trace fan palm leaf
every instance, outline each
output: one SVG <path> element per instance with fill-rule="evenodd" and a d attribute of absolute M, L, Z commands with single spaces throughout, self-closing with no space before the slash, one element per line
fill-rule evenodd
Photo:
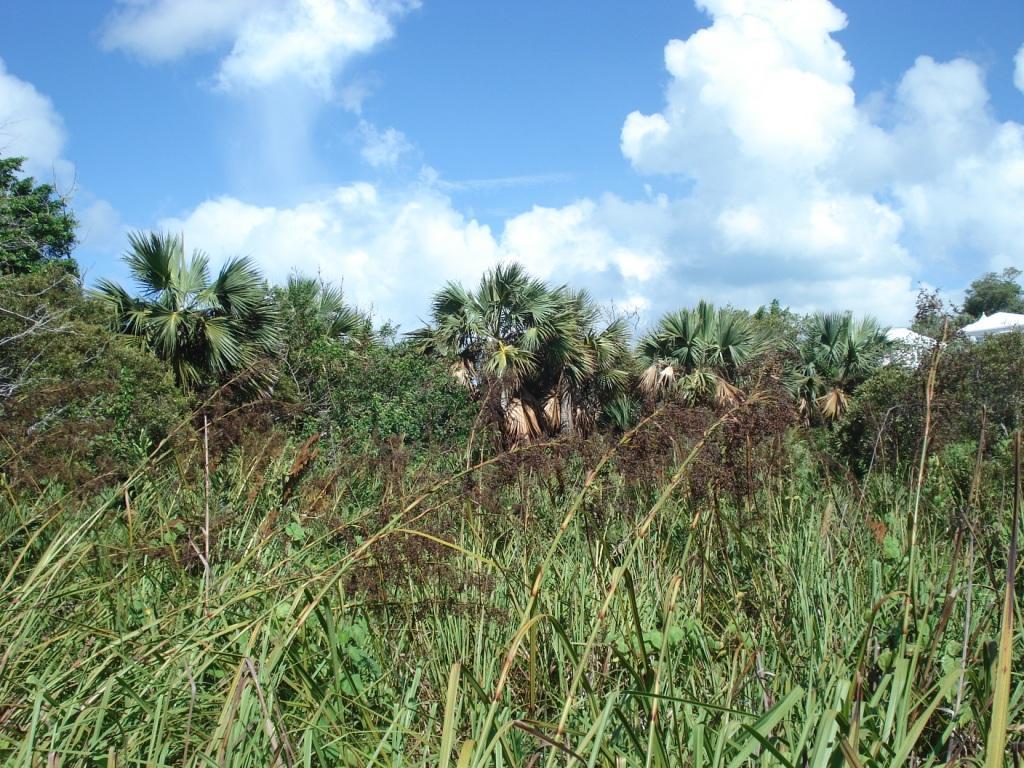
<path fill-rule="evenodd" d="M 638 355 L 645 369 L 640 379 L 641 390 L 648 396 L 663 396 L 677 390 L 686 399 L 692 401 L 708 398 L 720 403 L 733 402 L 740 392 L 733 382 L 738 370 L 763 352 L 764 348 L 745 314 L 729 309 L 716 309 L 710 302 L 700 301 L 696 307 L 668 313 L 661 318 L 657 326 L 642 338 L 638 348 Z"/>
<path fill-rule="evenodd" d="M 816 410 L 828 423 L 842 417 L 848 406 L 849 395 L 857 385 L 878 368 L 888 344 L 884 328 L 872 317 L 854 319 L 850 313 L 817 313 L 808 319 L 806 332 L 798 348 L 799 366 L 786 379 L 787 386 L 800 401 L 802 410 L 808 415 Z"/>

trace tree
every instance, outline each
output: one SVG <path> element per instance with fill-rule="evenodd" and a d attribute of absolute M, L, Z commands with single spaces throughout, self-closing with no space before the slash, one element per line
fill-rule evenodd
<path fill-rule="evenodd" d="M 504 434 L 512 440 L 531 439 L 546 433 L 585 431 L 595 423 L 601 406 L 624 389 L 629 379 L 628 328 L 623 320 L 615 320 L 599 330 L 599 313 L 588 293 L 561 287 L 553 288 L 528 276 L 521 266 L 514 264 L 487 271 L 475 292 L 450 282 L 434 298 L 430 325 L 410 335 L 421 350 L 436 354 L 450 362 L 452 375 L 477 395 L 492 396 L 499 410 Z"/>
<path fill-rule="evenodd" d="M 854 319 L 850 313 L 816 313 L 808 319 L 807 328 L 799 343 L 799 366 L 791 374 L 789 384 L 791 390 L 800 402 L 801 410 L 808 416 L 816 410 L 830 423 L 845 414 L 853 389 L 881 365 L 883 354 L 888 345 L 884 330 L 873 317 Z"/>
<path fill-rule="evenodd" d="M 940 289 L 929 289 L 923 286 L 918 291 L 914 319 L 910 330 L 936 340 L 942 340 L 944 334 L 951 336 L 969 320 L 957 307 L 943 297 Z"/>
<path fill-rule="evenodd" d="M 982 315 L 1002 311 L 1019 313 L 1024 312 L 1024 298 L 1021 285 L 1018 281 L 1022 271 L 1009 266 L 1000 273 L 990 272 L 972 282 L 966 293 L 963 308 L 964 312 L 976 320 Z"/>
<path fill-rule="evenodd" d="M 134 298 L 119 285 L 108 280 L 99 281 L 95 294 L 111 308 L 115 327 L 124 333 L 144 338 L 157 356 L 169 362 L 179 385 L 185 389 L 194 389 L 210 376 L 217 377 L 252 365 L 260 354 L 271 351 L 278 342 L 278 313 L 270 300 L 262 277 L 252 261 L 246 258 L 232 259 L 223 266 L 216 279 L 211 282 L 208 256 L 196 250 L 186 260 L 182 237 L 153 233 L 134 233 L 129 236 L 130 249 L 124 258 L 143 295 Z"/>
<path fill-rule="evenodd" d="M 24 158 L 10 158 L 0 158 L 0 274 L 23 274 L 37 269 L 49 261 L 63 261 L 73 270 L 75 265 L 69 258 L 76 241 L 75 230 L 78 222 L 52 184 L 36 184 L 33 178 L 20 176 Z"/>
<path fill-rule="evenodd" d="M 787 307 L 783 307 L 778 299 L 773 299 L 769 305 L 761 305 L 750 317 L 754 331 L 770 348 L 779 349 L 791 348 L 795 343 L 799 335 L 801 317 Z"/>
<path fill-rule="evenodd" d="M 734 383 L 738 369 L 760 353 L 765 346 L 746 314 L 732 309 L 717 309 L 710 303 L 702 301 L 694 308 L 681 310 L 663 315 L 655 329 L 641 339 L 638 349 L 639 358 L 644 370 L 640 380 L 641 388 L 648 397 L 680 393 L 688 402 L 711 397 L 720 404 L 736 401 L 741 393 Z"/>

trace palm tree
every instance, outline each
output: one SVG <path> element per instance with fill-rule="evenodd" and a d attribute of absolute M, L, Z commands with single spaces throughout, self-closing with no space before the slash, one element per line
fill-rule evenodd
<path fill-rule="evenodd" d="M 872 316 L 854 319 L 850 313 L 816 313 L 810 317 L 797 350 L 799 357 L 798 368 L 789 376 L 789 388 L 799 400 L 802 413 L 808 416 L 815 410 L 827 421 L 835 421 L 846 412 L 851 391 L 881 365 L 883 354 L 888 345 L 884 328 Z"/>
<path fill-rule="evenodd" d="M 435 353 L 451 361 L 452 375 L 476 394 L 494 393 L 502 414 L 502 430 L 513 441 L 566 431 L 584 431 L 594 424 L 601 403 L 629 380 L 628 330 L 623 322 L 614 322 L 598 331 L 598 313 L 589 294 L 564 287 L 552 288 L 530 276 L 517 264 L 499 266 L 484 275 L 475 293 L 456 283 L 449 283 L 434 297 L 430 324 L 410 335 L 424 351 Z"/>
<path fill-rule="evenodd" d="M 702 301 L 694 308 L 681 310 L 663 315 L 656 328 L 641 339 L 638 349 L 639 358 L 644 369 L 640 379 L 641 391 L 652 397 L 680 394 L 687 400 L 692 401 L 710 396 L 720 404 L 737 401 L 742 392 L 734 385 L 738 369 L 761 353 L 764 345 L 745 314 L 731 309 L 717 309 L 710 303 Z"/>
<path fill-rule="evenodd" d="M 118 284 L 108 280 L 100 280 L 94 294 L 111 308 L 116 326 L 120 331 L 145 339 L 156 355 L 170 363 L 180 386 L 192 390 L 210 376 L 218 376 L 253 365 L 259 354 L 272 350 L 278 341 L 277 314 L 269 299 L 263 278 L 251 260 L 246 258 L 233 259 L 224 264 L 216 278 L 211 281 L 208 256 L 197 250 L 186 260 L 182 237 L 165 234 L 136 232 L 129 235 L 130 248 L 124 258 L 141 292 L 141 296 L 134 297 Z"/>
<path fill-rule="evenodd" d="M 310 343 L 317 338 L 344 339 L 366 342 L 373 338 L 373 329 L 371 317 L 346 304 L 341 290 L 319 279 L 298 275 L 290 275 L 285 287 L 274 289 L 280 313 L 281 325 L 289 329 L 289 337 L 294 341 L 296 336 L 301 336 L 303 342 Z"/>
<path fill-rule="evenodd" d="M 629 346 L 631 331 L 623 318 L 615 318 L 602 328 L 599 308 L 588 293 L 560 287 L 553 291 L 561 331 L 542 347 L 541 363 L 535 387 L 543 402 L 545 421 L 550 432 L 591 432 L 606 404 L 627 390 L 634 365 Z"/>

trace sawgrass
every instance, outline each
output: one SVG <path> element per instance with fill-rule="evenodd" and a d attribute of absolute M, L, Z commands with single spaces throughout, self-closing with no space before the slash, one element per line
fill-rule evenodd
<path fill-rule="evenodd" d="M 998 765 L 1021 738 L 1024 638 L 1013 605 L 1014 563 L 1004 584 L 990 581 L 1007 563 L 1013 494 L 986 518 L 1000 521 L 986 536 L 1003 547 L 973 554 L 983 531 L 951 526 L 952 511 L 922 506 L 920 484 L 878 475 L 859 483 L 830 480 L 806 451 L 795 450 L 792 466 L 765 481 L 756 497 L 735 503 L 714 493 L 699 501 L 682 492 L 690 460 L 702 449 L 699 440 L 659 487 L 627 484 L 616 470 L 614 444 L 598 460 L 572 462 L 558 485 L 536 469 L 522 468 L 517 481 L 487 488 L 489 465 L 466 469 L 462 452 L 433 456 L 397 480 L 381 471 L 317 470 L 336 481 L 291 493 L 299 446 L 287 446 L 272 459 L 236 451 L 211 472 L 208 492 L 201 458 L 147 464 L 123 486 L 81 503 L 59 490 L 0 502 L 0 758 L 9 765 L 454 766 L 899 766 L 968 761 Z"/>

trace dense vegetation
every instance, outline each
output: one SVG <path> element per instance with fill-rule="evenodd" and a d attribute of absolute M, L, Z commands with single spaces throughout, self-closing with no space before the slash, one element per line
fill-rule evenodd
<path fill-rule="evenodd" d="M 704 304 L 670 313 L 633 342 L 625 319 L 605 315 L 586 293 L 537 281 L 513 265 L 490 271 L 474 289 L 450 283 L 434 297 L 430 324 L 407 337 L 348 305 L 335 287 L 302 276 L 268 287 L 249 261 L 229 262 L 214 278 L 201 251 L 187 257 L 180 237 L 133 235 L 127 257 L 139 293 L 106 282 L 86 291 L 61 255 L 21 260 L 0 279 L 0 579 L 0 756 L 11 765 L 838 766 L 1016 763 L 1024 746 L 1024 630 L 1014 603 L 1021 577 L 1015 553 L 1024 389 L 1024 335 L 1008 333 L 974 344 L 952 334 L 964 311 L 923 293 L 918 320 L 947 336 L 917 367 L 882 364 L 891 351 L 877 322 L 840 313 L 800 317 L 775 303 L 754 313 Z"/>

